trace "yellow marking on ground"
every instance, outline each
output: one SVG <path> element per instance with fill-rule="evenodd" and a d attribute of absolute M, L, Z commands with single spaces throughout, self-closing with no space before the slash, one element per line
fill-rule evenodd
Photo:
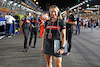
<path fill-rule="evenodd" d="M 100 39 L 91 39 L 94 41 L 100 41 Z"/>

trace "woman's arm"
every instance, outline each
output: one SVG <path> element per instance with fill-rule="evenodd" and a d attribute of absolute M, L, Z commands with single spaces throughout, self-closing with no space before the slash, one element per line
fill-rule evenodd
<path fill-rule="evenodd" d="M 66 37 L 66 29 L 62 29 L 62 47 L 66 46 L 65 45 Z"/>
<path fill-rule="evenodd" d="M 44 28 L 44 31 L 42 39 L 42 43 L 41 52 L 44 53 L 44 40 L 46 36 L 46 30 Z"/>
<path fill-rule="evenodd" d="M 65 47 L 66 35 L 66 29 L 62 29 L 62 47 Z M 63 54 L 63 48 L 62 48 L 58 50 L 57 53 L 59 54 Z"/>
<path fill-rule="evenodd" d="M 46 32 L 45 28 L 44 31 L 42 39 L 42 46 L 44 46 L 44 41 L 46 33 Z"/>

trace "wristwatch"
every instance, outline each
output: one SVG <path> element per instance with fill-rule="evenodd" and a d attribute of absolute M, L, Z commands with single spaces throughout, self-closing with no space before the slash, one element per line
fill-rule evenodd
<path fill-rule="evenodd" d="M 60 47 L 60 49 L 65 49 L 65 47 Z"/>

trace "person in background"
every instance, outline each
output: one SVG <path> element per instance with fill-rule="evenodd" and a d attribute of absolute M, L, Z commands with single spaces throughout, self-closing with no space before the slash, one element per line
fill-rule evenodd
<path fill-rule="evenodd" d="M 95 32 L 93 31 L 95 22 L 92 16 L 90 20 L 91 24 L 91 33 Z"/>
<path fill-rule="evenodd" d="M 41 19 L 40 24 L 40 32 L 39 37 L 43 37 L 42 36 L 44 29 L 45 21 L 49 19 L 47 14 L 43 14 L 40 18 Z"/>
<path fill-rule="evenodd" d="M 9 14 L 8 12 L 5 16 L 5 20 L 7 21 L 7 19 L 9 15 Z"/>
<path fill-rule="evenodd" d="M 34 34 L 34 44 L 33 48 L 37 47 L 36 46 L 37 36 L 38 29 L 38 25 L 39 21 L 37 16 L 35 15 L 37 14 L 32 15 L 35 17 L 31 19 L 31 25 L 32 25 L 31 29 L 31 33 L 29 43 L 28 49 L 30 49 L 31 44 L 33 37 Z"/>
<path fill-rule="evenodd" d="M 6 23 L 6 32 L 8 32 L 8 37 L 12 37 L 12 33 L 13 21 L 15 21 L 15 18 L 13 16 L 12 17 L 10 13 L 9 15 L 5 17 Z"/>
<path fill-rule="evenodd" d="M 77 19 L 76 31 L 75 36 L 77 33 L 77 31 L 79 36 L 80 32 L 80 28 L 82 20 L 82 19 L 79 14 L 77 18 L 76 21 Z"/>
<path fill-rule="evenodd" d="M 35 18 L 34 17 L 34 14 L 36 13 L 33 13 L 30 18 L 31 19 Z"/>
<path fill-rule="evenodd" d="M 68 48 L 68 53 L 65 55 L 70 55 L 71 53 L 72 41 L 71 43 L 72 37 L 72 26 L 77 24 L 76 20 L 75 22 L 74 14 L 73 16 L 69 10 L 69 8 L 66 8 L 66 10 L 67 16 L 65 21 L 66 25 L 66 39 L 68 42 L 69 47 Z"/>
<path fill-rule="evenodd" d="M 27 12 L 26 11 L 26 16 L 22 18 L 22 19 L 20 23 L 20 29 L 22 27 L 23 32 L 24 36 L 24 52 L 27 52 L 27 45 L 28 37 L 30 29 L 31 24 L 30 19 L 31 13 Z"/>
<path fill-rule="evenodd" d="M 86 29 L 88 29 L 88 26 L 89 20 L 87 16 L 85 20 Z"/>
<path fill-rule="evenodd" d="M 66 14 L 63 14 L 63 19 L 65 22 L 66 18 Z"/>

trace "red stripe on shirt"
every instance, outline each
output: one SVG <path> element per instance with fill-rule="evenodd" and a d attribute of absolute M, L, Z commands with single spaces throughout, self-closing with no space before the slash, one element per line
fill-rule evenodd
<path fill-rule="evenodd" d="M 33 20 L 30 22 L 34 23 L 37 22 L 38 24 L 39 20 L 35 21 Z"/>
<path fill-rule="evenodd" d="M 50 25 L 48 25 L 46 29 L 50 29 L 51 26 L 51 29 L 57 30 L 61 28 L 60 26 Z"/>
<path fill-rule="evenodd" d="M 25 20 L 25 23 L 30 23 L 30 21 L 29 20 Z"/>
<path fill-rule="evenodd" d="M 72 19 L 69 19 L 69 21 L 72 21 Z"/>

